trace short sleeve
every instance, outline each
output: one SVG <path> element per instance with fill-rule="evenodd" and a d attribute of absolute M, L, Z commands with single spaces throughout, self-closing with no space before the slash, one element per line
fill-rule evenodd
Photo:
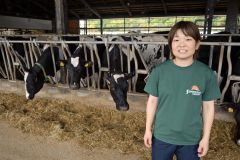
<path fill-rule="evenodd" d="M 221 93 L 218 85 L 216 76 L 211 70 L 211 74 L 210 77 L 207 82 L 205 90 L 202 97 L 203 99 L 203 101 L 209 101 L 219 99 L 221 97 Z"/>
<path fill-rule="evenodd" d="M 144 91 L 153 96 L 158 97 L 158 87 L 159 75 L 158 77 L 159 73 L 159 69 L 155 68 L 154 68 L 150 74 L 149 79 L 148 77 L 147 82 L 144 88 Z"/>

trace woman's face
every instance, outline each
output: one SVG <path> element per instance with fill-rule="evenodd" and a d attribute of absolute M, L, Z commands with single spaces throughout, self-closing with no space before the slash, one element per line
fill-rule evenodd
<path fill-rule="evenodd" d="M 195 52 L 199 47 L 199 42 L 197 42 L 192 38 L 194 37 L 187 36 L 183 33 L 181 29 L 178 29 L 174 36 L 172 43 L 172 50 L 173 54 L 176 58 L 177 59 L 182 60 L 186 60 L 193 59 L 193 56 Z"/>

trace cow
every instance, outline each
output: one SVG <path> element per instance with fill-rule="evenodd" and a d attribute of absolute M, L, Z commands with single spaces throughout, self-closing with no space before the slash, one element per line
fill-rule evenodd
<path fill-rule="evenodd" d="M 231 55 L 232 71 L 232 75 L 235 75 L 240 76 L 240 69 L 239 71 L 240 63 L 240 47 L 238 46 L 232 46 L 231 49 Z M 228 70 L 227 53 L 227 48 L 229 47 L 224 47 L 224 52 L 223 56 L 222 69 L 220 74 L 222 78 L 222 80 L 220 80 L 220 89 L 223 90 L 224 86 L 225 86 L 228 74 Z M 209 60 L 210 46 L 205 45 L 201 45 L 199 50 L 198 57 L 197 59 L 202 62 L 206 64 L 208 64 Z M 203 40 L 201 41 L 204 42 L 228 42 L 229 40 L 229 36 L 220 36 L 218 35 L 225 34 L 231 34 L 228 32 L 221 32 L 216 34 L 219 36 L 210 36 Z M 213 52 L 212 64 L 211 68 L 215 71 L 217 72 L 218 70 L 219 60 L 221 47 L 219 46 L 215 46 Z M 232 102 L 232 99 L 231 88 L 230 86 L 225 95 L 224 100 L 226 102 Z M 238 36 L 232 36 L 232 42 L 240 42 L 240 37 Z"/>
<path fill-rule="evenodd" d="M 106 48 L 104 44 L 103 43 L 95 44 L 92 45 L 88 43 L 81 43 L 83 44 L 79 44 L 77 48 L 71 56 L 71 57 L 68 61 L 67 67 L 68 73 L 69 83 L 69 87 L 72 89 L 79 89 L 80 87 L 80 82 L 85 80 L 87 77 L 87 75 L 92 78 L 91 84 L 94 88 L 97 80 L 95 76 L 99 71 L 100 62 L 102 61 L 102 60 L 98 58 L 102 58 L 102 54 L 105 52 Z M 93 38 L 94 37 L 85 37 L 81 40 L 84 41 L 102 41 L 102 39 L 97 37 Z M 83 61 L 87 61 L 92 63 L 86 63 L 85 67 L 87 67 L 87 70 L 80 70 L 80 66 L 85 62 Z"/>
<path fill-rule="evenodd" d="M 225 108 L 229 108 L 225 106 L 227 105 L 228 106 L 232 106 L 235 111 L 235 116 L 234 116 L 237 123 L 236 130 L 235 140 L 238 145 L 240 145 L 240 97 L 240 89 L 239 82 L 233 81 L 229 85 L 233 87 L 228 87 L 227 91 L 222 100 L 226 103 L 220 104 Z M 236 76 L 240 76 L 240 47 L 238 46 L 232 46 L 231 49 L 230 57 L 232 66 L 232 72 L 231 74 Z M 223 90 L 226 84 L 227 79 L 229 79 L 228 76 L 228 71 L 227 52 L 227 48 L 229 47 L 224 47 L 223 60 L 222 65 L 222 69 L 220 74 L 222 78 L 220 85 L 220 89 Z M 201 45 L 198 56 L 198 60 L 202 61 L 203 63 L 208 64 L 209 60 L 210 46 L 202 45 Z M 203 42 L 228 42 L 229 40 L 229 36 L 221 36 L 221 34 L 231 34 L 228 32 L 221 32 L 216 34 L 218 34 L 218 36 L 210 36 L 203 40 Z M 220 54 L 220 50 L 221 50 L 220 46 L 215 46 L 213 52 L 212 64 L 212 68 L 214 71 L 218 71 L 219 60 Z M 240 42 L 240 37 L 238 36 L 232 36 L 232 42 Z"/>
<path fill-rule="evenodd" d="M 167 44 L 138 44 L 134 43 L 134 46 L 138 52 L 143 58 L 149 70 L 150 73 L 152 69 L 153 68 L 157 65 L 170 58 L 169 53 L 169 49 L 167 46 Z M 170 31 L 163 31 L 161 32 L 154 32 L 153 34 L 147 35 L 140 35 L 135 37 L 134 39 L 138 42 L 163 42 L 167 43 L 167 36 L 164 36 Z"/>
<path fill-rule="evenodd" d="M 25 66 L 24 69 L 25 72 L 24 77 L 25 86 L 26 98 L 29 99 L 33 99 L 36 93 L 37 93 L 40 91 L 44 84 L 46 79 L 49 77 L 47 76 L 55 76 L 54 67 L 53 65 L 55 65 L 57 71 L 58 70 L 60 69 L 59 55 L 59 51 L 58 47 L 53 46 L 52 49 L 53 50 L 53 54 L 51 54 L 51 49 L 49 45 L 48 47 L 43 50 L 43 54 L 39 57 L 38 61 L 29 69 Z M 56 64 L 53 64 L 53 57 L 54 57 Z"/>
<path fill-rule="evenodd" d="M 128 73 L 128 58 L 123 49 L 123 54 L 121 54 L 121 50 L 118 44 L 111 44 L 109 48 L 108 49 L 108 53 L 105 53 L 109 55 L 109 61 L 107 61 L 107 55 L 104 56 L 102 65 L 106 67 L 109 66 L 109 71 L 107 76 L 106 79 L 105 79 L 109 87 L 110 93 L 116 105 L 116 109 L 120 111 L 125 111 L 129 110 L 129 105 L 127 101 L 128 81 L 128 79 L 132 78 L 135 74 L 135 71 Z M 112 41 L 118 41 L 116 40 L 124 41 L 124 39 L 120 37 L 109 37 L 111 42 Z"/>
<path fill-rule="evenodd" d="M 235 119 L 237 124 L 236 129 L 237 130 L 236 133 L 235 138 L 236 144 L 240 146 L 240 103 L 239 101 L 235 115 Z"/>
<path fill-rule="evenodd" d="M 135 76 L 139 69 L 143 69 L 150 70 L 156 65 L 165 60 L 158 54 L 162 55 L 160 52 L 162 46 L 158 45 L 144 45 L 135 43 L 133 42 L 146 41 L 167 41 L 165 37 L 160 36 L 156 36 L 153 38 L 146 36 L 142 37 L 138 36 L 133 37 L 125 36 L 118 36 L 114 37 L 110 37 L 110 41 L 129 41 L 134 44 L 129 46 L 122 44 L 121 46 L 116 44 L 111 44 L 108 51 L 109 53 L 109 73 L 106 79 L 108 85 L 110 90 L 111 95 L 116 105 L 116 109 L 121 111 L 125 111 L 129 110 L 129 105 L 127 101 L 127 92 L 129 87 L 128 84 L 128 79 L 132 78 Z M 142 87 L 137 91 L 142 90 L 145 84 L 144 77 L 136 82 L 136 85 Z M 130 62 L 128 64 L 128 58 Z"/>

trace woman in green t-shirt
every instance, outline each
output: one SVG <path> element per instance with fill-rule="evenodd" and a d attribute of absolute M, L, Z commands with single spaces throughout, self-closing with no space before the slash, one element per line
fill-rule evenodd
<path fill-rule="evenodd" d="M 173 26 L 169 33 L 168 39 L 168 43 L 170 47 L 171 55 L 172 59 L 161 64 L 154 68 L 150 76 L 144 89 L 149 95 L 146 110 L 146 128 L 144 138 L 144 145 L 149 148 L 152 147 L 152 160 L 171 160 L 175 154 L 178 160 L 197 160 L 206 155 L 209 147 L 209 142 L 210 132 L 214 117 L 214 100 L 218 99 L 221 95 L 214 72 L 206 65 L 196 60 L 197 52 L 199 48 L 201 38 L 198 27 L 194 23 L 187 21 L 180 21 Z"/>

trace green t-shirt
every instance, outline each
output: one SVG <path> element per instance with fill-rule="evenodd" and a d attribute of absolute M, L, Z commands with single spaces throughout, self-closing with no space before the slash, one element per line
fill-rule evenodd
<path fill-rule="evenodd" d="M 171 144 L 184 145 L 191 145 L 198 144 L 201 137 L 202 131 L 202 102 L 205 101 L 215 100 L 220 98 L 221 94 L 218 85 L 216 77 L 213 71 L 206 65 L 196 60 L 190 66 L 184 67 L 180 67 L 174 64 L 172 60 L 169 60 L 155 67 L 150 75 L 150 76 L 144 89 L 146 92 L 153 96 L 158 97 L 158 106 L 156 112 L 154 127 L 154 136 L 159 139 L 163 141 Z"/>

